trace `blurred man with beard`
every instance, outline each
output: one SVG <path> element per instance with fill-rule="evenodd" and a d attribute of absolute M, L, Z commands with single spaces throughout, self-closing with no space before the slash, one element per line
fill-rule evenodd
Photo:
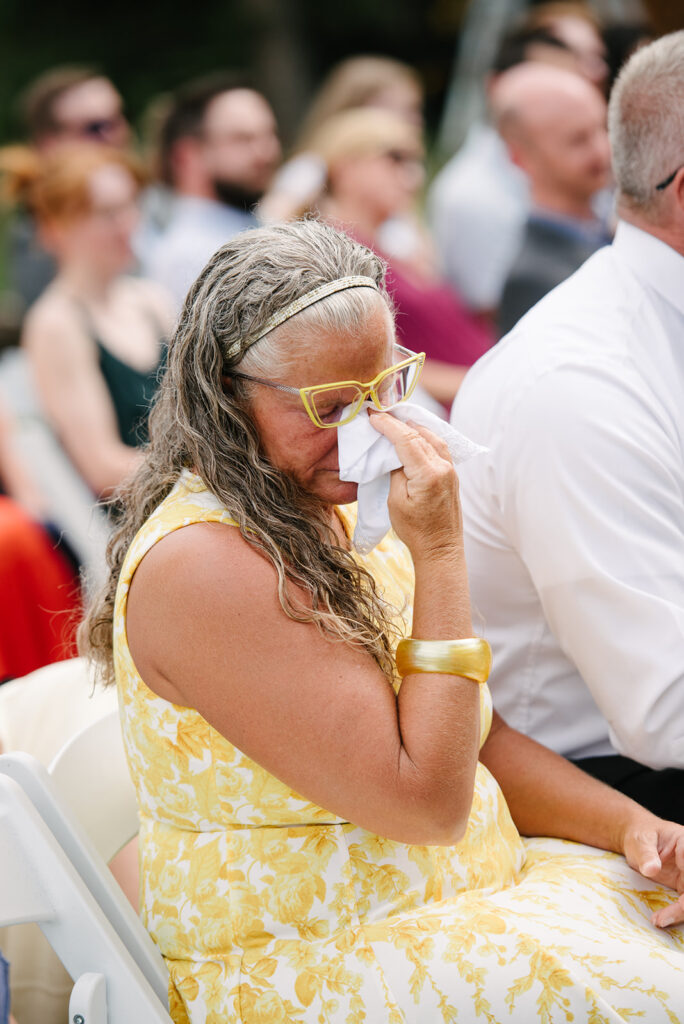
<path fill-rule="evenodd" d="M 160 176 L 173 195 L 170 220 L 166 229 L 141 255 L 144 272 L 168 288 L 180 307 L 190 285 L 211 255 L 237 233 L 256 225 L 255 206 L 269 185 L 280 160 L 281 152 L 274 115 L 263 96 L 237 79 L 215 76 L 186 85 L 177 92 L 166 115 L 160 134 Z"/>

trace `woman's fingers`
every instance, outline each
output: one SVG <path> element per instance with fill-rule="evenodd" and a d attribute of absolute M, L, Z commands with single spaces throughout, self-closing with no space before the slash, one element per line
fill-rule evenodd
<path fill-rule="evenodd" d="M 461 518 L 458 494 L 458 484 L 452 461 L 446 448 L 431 432 L 411 423 L 404 423 L 387 414 L 377 413 L 370 417 L 374 427 L 392 443 L 403 466 L 392 474 L 388 503 L 391 521 L 397 535 L 406 543 L 415 559 L 423 555 L 432 555 L 435 550 L 443 551 L 461 543 Z"/>
<path fill-rule="evenodd" d="M 385 413 L 372 413 L 369 419 L 376 430 L 384 435 L 394 446 L 408 476 L 418 471 L 425 466 L 426 461 L 434 461 L 436 456 L 451 462 L 447 446 L 430 431 L 413 423 L 404 423 Z"/>
<path fill-rule="evenodd" d="M 451 454 L 445 441 L 428 428 L 413 421 L 408 421 L 406 424 L 416 430 L 434 449 L 440 457 L 450 462 L 452 461 Z"/>

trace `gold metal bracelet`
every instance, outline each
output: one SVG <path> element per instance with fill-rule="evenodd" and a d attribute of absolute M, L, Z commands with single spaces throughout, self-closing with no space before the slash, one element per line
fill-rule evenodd
<path fill-rule="evenodd" d="M 398 673 L 402 677 L 414 673 L 439 673 L 461 676 L 482 684 L 486 683 L 490 673 L 492 657 L 490 645 L 486 640 L 480 638 L 440 641 L 427 641 L 409 638 L 400 641 L 397 647 L 395 659 Z"/>

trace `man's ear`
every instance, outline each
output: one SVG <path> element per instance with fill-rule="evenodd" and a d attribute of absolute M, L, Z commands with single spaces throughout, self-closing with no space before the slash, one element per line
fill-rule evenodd
<path fill-rule="evenodd" d="M 519 144 L 515 137 L 504 138 L 510 160 L 515 165 L 527 173 L 527 157 L 525 147 Z"/>
<path fill-rule="evenodd" d="M 684 164 L 677 172 L 671 186 L 674 191 L 675 200 L 679 209 L 680 216 L 684 221 Z"/>

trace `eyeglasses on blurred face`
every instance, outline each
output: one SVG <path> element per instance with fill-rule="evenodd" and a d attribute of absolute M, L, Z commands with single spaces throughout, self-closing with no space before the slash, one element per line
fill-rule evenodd
<path fill-rule="evenodd" d="M 371 381 L 366 383 L 350 380 L 300 388 L 292 387 L 243 373 L 233 372 L 231 376 L 267 386 L 286 393 L 299 395 L 310 420 L 319 428 L 337 428 L 351 421 L 358 413 L 366 400 L 370 399 L 378 410 L 384 411 L 409 398 L 414 391 L 425 360 L 425 353 L 414 353 L 400 345 L 395 345 L 395 351 L 402 357 L 401 361 L 382 371 Z"/>

